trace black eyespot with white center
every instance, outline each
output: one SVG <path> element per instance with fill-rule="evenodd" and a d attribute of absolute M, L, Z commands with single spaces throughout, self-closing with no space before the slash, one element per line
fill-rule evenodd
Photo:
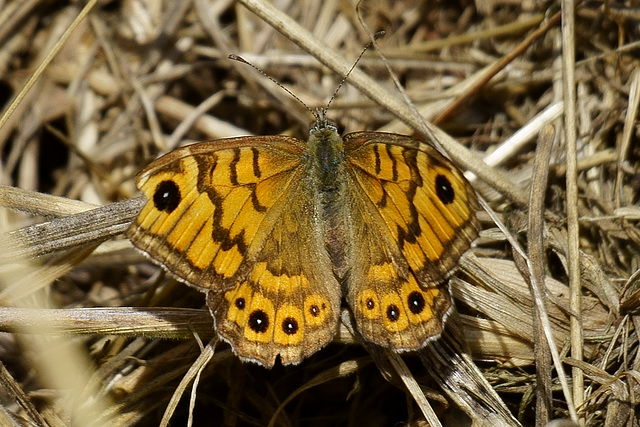
<path fill-rule="evenodd" d="M 269 326 L 269 316 L 263 311 L 258 309 L 253 311 L 249 316 L 248 324 L 251 329 L 252 330 L 257 333 L 265 333 Z"/>
<path fill-rule="evenodd" d="M 240 298 L 236 298 L 235 303 L 236 308 L 243 311 L 246 306 L 246 302 L 244 298 L 242 297 L 238 297 Z"/>
<path fill-rule="evenodd" d="M 391 304 L 387 306 L 386 314 L 388 319 L 393 322 L 398 321 L 400 317 L 400 311 L 398 306 L 394 304 Z"/>
<path fill-rule="evenodd" d="M 366 307 L 368 310 L 372 310 L 374 309 L 376 305 L 374 300 L 372 298 L 368 298 L 366 301 Z"/>
<path fill-rule="evenodd" d="M 318 305 L 314 304 L 309 307 L 309 313 L 314 317 L 318 317 L 320 314 L 320 308 Z"/>
<path fill-rule="evenodd" d="M 153 202 L 156 209 L 169 213 L 173 212 L 177 208 L 181 201 L 181 194 L 179 188 L 175 182 L 171 180 L 165 180 L 158 184 L 153 195 Z"/>
<path fill-rule="evenodd" d="M 455 193 L 451 183 L 447 177 L 441 174 L 436 176 L 435 183 L 435 188 L 436 194 L 440 201 L 444 204 L 449 204 L 453 202 L 455 198 Z"/>
<path fill-rule="evenodd" d="M 299 329 L 299 327 L 298 323 L 296 319 L 292 317 L 288 317 L 283 320 L 282 325 L 282 330 L 288 335 L 293 335 L 297 333 Z"/>
<path fill-rule="evenodd" d="M 424 297 L 421 293 L 417 291 L 412 291 L 408 296 L 407 300 L 410 311 L 414 314 L 420 314 L 424 309 L 426 305 Z"/>

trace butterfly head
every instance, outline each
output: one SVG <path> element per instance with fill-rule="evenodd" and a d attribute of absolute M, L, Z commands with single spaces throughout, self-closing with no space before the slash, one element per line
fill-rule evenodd
<path fill-rule="evenodd" d="M 315 118 L 315 122 L 311 125 L 309 133 L 308 148 L 310 152 L 325 159 L 325 161 L 329 161 L 333 163 L 339 158 L 343 158 L 343 143 L 336 125 L 328 120 L 326 116 L 327 108 L 317 108 L 314 113 Z"/>
<path fill-rule="evenodd" d="M 310 152 L 317 156 L 324 157 L 328 157 L 336 160 L 339 153 L 343 153 L 343 144 L 337 126 L 326 118 L 326 108 L 317 108 L 314 113 L 315 121 L 310 127 L 309 133 L 308 148 Z"/>
<path fill-rule="evenodd" d="M 314 113 L 315 121 L 311 126 L 309 131 L 310 135 L 317 134 L 323 132 L 338 132 L 337 126 L 333 123 L 329 121 L 326 115 L 326 108 L 316 108 Z"/>

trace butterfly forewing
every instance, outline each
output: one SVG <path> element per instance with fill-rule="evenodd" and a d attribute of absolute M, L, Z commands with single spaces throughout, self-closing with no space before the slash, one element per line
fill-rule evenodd
<path fill-rule="evenodd" d="M 460 257 L 477 237 L 479 225 L 475 215 L 478 205 L 475 193 L 460 171 L 432 147 L 409 137 L 393 134 L 371 132 L 352 133 L 345 137 L 345 149 L 354 181 L 360 191 L 375 207 L 386 227 L 383 234 L 392 236 L 408 265 L 424 285 L 442 281 L 458 263 Z"/>
<path fill-rule="evenodd" d="M 242 265 L 246 255 L 260 245 L 261 232 L 268 226 L 262 223 L 270 218 L 264 214 L 276 201 L 279 195 L 264 195 L 263 200 L 258 199 L 254 190 L 260 181 L 279 178 L 281 186 L 286 187 L 294 169 L 299 166 L 299 152 L 275 149 L 272 139 L 256 137 L 247 142 L 244 138 L 197 144 L 176 150 L 154 161 L 137 176 L 137 185 L 147 199 L 146 204 L 128 231 L 128 236 L 133 244 L 161 263 L 172 273 L 187 283 L 202 288 L 210 286 L 233 286 L 233 275 L 248 267 Z M 262 154 L 258 157 L 256 147 L 271 146 L 268 150 L 261 148 Z"/>

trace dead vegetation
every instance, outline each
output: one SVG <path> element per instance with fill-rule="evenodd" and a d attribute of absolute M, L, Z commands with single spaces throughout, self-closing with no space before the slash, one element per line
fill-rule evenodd
<path fill-rule="evenodd" d="M 412 390 L 398 365 L 355 345 L 344 327 L 334 343 L 298 366 L 268 370 L 239 362 L 224 344 L 202 351 L 194 335 L 207 342 L 213 334 L 203 295 L 166 277 L 130 247 L 121 234 L 139 206 L 128 201 L 136 195 L 134 174 L 157 156 L 187 142 L 250 134 L 289 134 L 304 138 L 311 116 L 299 102 L 251 68 L 227 57 L 238 53 L 281 83 L 311 107 L 324 106 L 368 39 L 353 1 L 277 1 L 277 9 L 259 1 L 104 1 L 78 21 L 84 2 L 27 1 L 4 2 L 0 10 L 0 97 L 5 107 L 21 93 L 12 113 L 0 121 L 0 224 L 7 230 L 0 241 L 0 299 L 1 425 L 158 425 L 169 406 L 173 425 L 185 425 L 191 413 L 195 425 L 387 425 L 424 423 L 423 392 L 444 426 L 482 423 L 481 410 L 456 399 L 455 387 L 432 371 L 462 369 L 455 353 L 436 363 L 437 353 L 402 356 L 420 387 Z M 451 281 L 460 314 L 452 327 L 464 333 L 471 356 L 491 386 L 522 425 L 545 425 L 549 419 L 578 417 L 587 426 L 638 426 L 639 361 L 638 344 L 640 152 L 636 120 L 640 91 L 638 64 L 640 14 L 634 2 L 577 1 L 574 18 L 560 24 L 561 1 L 390 1 L 362 3 L 362 17 L 370 31 L 387 31 L 379 46 L 422 117 L 446 131 L 435 135 L 458 165 L 476 174 L 473 184 L 505 228 L 501 231 L 488 214 L 482 211 L 483 235 Z M 424 135 L 424 127 L 410 114 L 378 53 L 370 48 L 330 106 L 329 115 L 343 131 L 378 130 Z M 500 411 L 483 392 L 474 396 L 477 406 Z M 22 92 L 41 63 L 54 54 L 27 92 Z M 496 416 L 490 425 L 518 425 L 505 414 Z M 190 409 L 191 382 L 200 364 L 197 389 Z M 563 370 L 546 349 L 550 336 Z M 58 50 L 56 44 L 67 30 L 73 30 Z M 79 214 L 98 205 L 107 210 Z M 171 396 L 183 397 L 173 408 Z"/>

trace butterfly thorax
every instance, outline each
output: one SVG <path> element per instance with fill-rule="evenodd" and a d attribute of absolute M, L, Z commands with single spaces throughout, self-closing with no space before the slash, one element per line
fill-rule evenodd
<path fill-rule="evenodd" d="M 321 196 L 332 198 L 335 192 L 339 192 L 344 183 L 345 165 L 345 154 L 342 140 L 338 133 L 336 128 L 331 125 L 323 127 L 314 127 L 311 131 L 308 143 L 311 165 L 311 170 L 317 183 L 318 190 Z M 331 202 L 330 198 L 327 202 Z"/>
<path fill-rule="evenodd" d="M 318 120 L 316 126 L 311 129 L 307 148 L 309 156 L 309 183 L 314 187 L 312 191 L 317 194 L 316 199 L 319 203 L 320 218 L 325 246 L 332 260 L 334 274 L 339 280 L 343 280 L 348 272 L 349 267 L 347 258 L 349 251 L 349 217 L 346 212 L 346 186 L 347 180 L 346 157 L 342 140 L 335 126 L 328 124 L 324 121 Z"/>

